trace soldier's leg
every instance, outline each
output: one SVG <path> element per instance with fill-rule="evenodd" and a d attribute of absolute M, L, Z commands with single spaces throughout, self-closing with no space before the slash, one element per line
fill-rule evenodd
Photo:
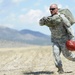
<path fill-rule="evenodd" d="M 55 64 L 58 69 L 59 74 L 60 73 L 63 73 L 64 72 L 62 66 L 62 62 L 60 56 L 61 51 L 59 47 L 60 46 L 58 46 L 54 44 L 53 45 L 53 53 L 55 60 Z"/>
<path fill-rule="evenodd" d="M 61 48 L 62 52 L 63 55 L 68 59 L 72 61 L 75 61 L 75 54 L 74 54 L 66 48 L 65 44 L 62 44 Z"/>

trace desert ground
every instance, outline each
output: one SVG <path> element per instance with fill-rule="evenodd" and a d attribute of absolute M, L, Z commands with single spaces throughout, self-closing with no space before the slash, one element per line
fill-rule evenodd
<path fill-rule="evenodd" d="M 50 46 L 30 46 L 30 47 L 10 48 L 0 48 L 0 75 L 60 75 L 60 74 L 57 73 L 57 68 L 55 67 L 53 54 L 52 51 L 52 47 Z M 65 73 L 61 75 L 63 75 L 75 75 L 75 62 L 70 61 L 63 57 L 62 53 L 61 55 L 61 57 L 63 64 L 63 66 Z"/>

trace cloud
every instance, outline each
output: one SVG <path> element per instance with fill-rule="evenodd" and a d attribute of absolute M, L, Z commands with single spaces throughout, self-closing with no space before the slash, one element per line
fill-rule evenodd
<path fill-rule="evenodd" d="M 7 20 L 9 22 L 15 22 L 17 19 L 17 17 L 15 13 L 11 13 L 4 19 Z"/>
<path fill-rule="evenodd" d="M 40 18 L 44 17 L 42 16 L 46 16 L 50 15 L 49 11 L 49 7 L 48 6 L 44 6 L 44 9 L 43 10 L 37 9 L 33 10 L 35 9 L 30 9 L 27 13 L 23 14 L 20 14 L 18 18 L 20 19 L 18 20 L 22 23 L 29 24 L 35 24 L 36 23 L 37 24 Z M 22 10 L 23 10 L 23 9 L 22 8 Z M 24 10 L 25 10 L 25 9 L 24 8 Z"/>
<path fill-rule="evenodd" d="M 27 8 L 22 8 L 21 11 L 23 12 L 27 11 Z"/>
<path fill-rule="evenodd" d="M 41 4 L 42 0 L 37 0 L 35 4 L 33 5 L 38 6 Z"/>
<path fill-rule="evenodd" d="M 50 13 L 49 9 L 49 6 L 44 6 L 44 15 L 50 15 L 49 11 Z"/>
<path fill-rule="evenodd" d="M 12 13 L 6 16 L 2 19 L 0 19 L 1 23 L 0 21 L 0 26 L 8 27 L 13 28 L 15 27 L 17 20 L 16 14 Z"/>
<path fill-rule="evenodd" d="M 6 16 L 2 19 L 1 18 L 0 26 L 6 27 L 15 28 L 15 27 L 17 24 L 17 18 L 16 14 L 12 13 L 10 13 L 10 14 Z"/>
<path fill-rule="evenodd" d="M 14 28 L 14 25 L 12 24 L 0 24 L 1 27 L 7 27 Z"/>
<path fill-rule="evenodd" d="M 58 8 L 63 8 L 63 5 L 62 4 L 58 4 Z M 64 8 L 69 8 L 69 6 L 67 5 L 65 5 Z"/>
<path fill-rule="evenodd" d="M 0 0 L 0 4 L 4 2 L 4 0 Z"/>
<path fill-rule="evenodd" d="M 25 1 L 23 0 L 12 0 L 13 3 L 19 3 Z"/>
<path fill-rule="evenodd" d="M 62 8 L 62 5 L 60 4 L 58 4 L 58 8 Z"/>
<path fill-rule="evenodd" d="M 19 17 L 19 20 L 23 23 L 33 23 L 37 22 L 39 18 L 43 15 L 43 12 L 37 9 L 38 10 L 35 10 L 31 9 L 30 11 L 25 14 L 21 14 Z"/>

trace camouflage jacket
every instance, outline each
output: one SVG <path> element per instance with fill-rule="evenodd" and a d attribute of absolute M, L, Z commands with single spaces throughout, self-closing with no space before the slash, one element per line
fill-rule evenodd
<path fill-rule="evenodd" d="M 59 13 L 60 14 L 57 14 L 53 16 L 44 17 L 41 19 L 40 19 L 39 23 L 42 27 L 44 25 L 48 26 L 51 32 L 52 43 L 53 42 L 54 42 L 59 39 L 63 39 L 63 37 L 67 38 L 68 39 L 72 39 L 73 38 L 73 34 L 72 34 L 70 26 L 71 26 L 70 22 L 69 21 L 64 15 Z M 55 39 L 56 39 L 56 40 L 55 41 Z"/>

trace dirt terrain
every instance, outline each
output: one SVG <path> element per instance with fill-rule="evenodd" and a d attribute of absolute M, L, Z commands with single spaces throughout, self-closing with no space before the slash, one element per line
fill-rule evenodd
<path fill-rule="evenodd" d="M 20 48 L 0 48 L 0 75 L 59 75 L 57 72 L 57 68 L 55 67 L 54 60 L 52 52 L 52 48 L 49 46 L 30 46 L 32 47 Z M 62 63 L 63 61 L 63 66 L 65 73 L 61 75 L 75 75 L 75 62 L 70 61 L 66 59 L 62 56 L 62 55 L 61 53 Z"/>

